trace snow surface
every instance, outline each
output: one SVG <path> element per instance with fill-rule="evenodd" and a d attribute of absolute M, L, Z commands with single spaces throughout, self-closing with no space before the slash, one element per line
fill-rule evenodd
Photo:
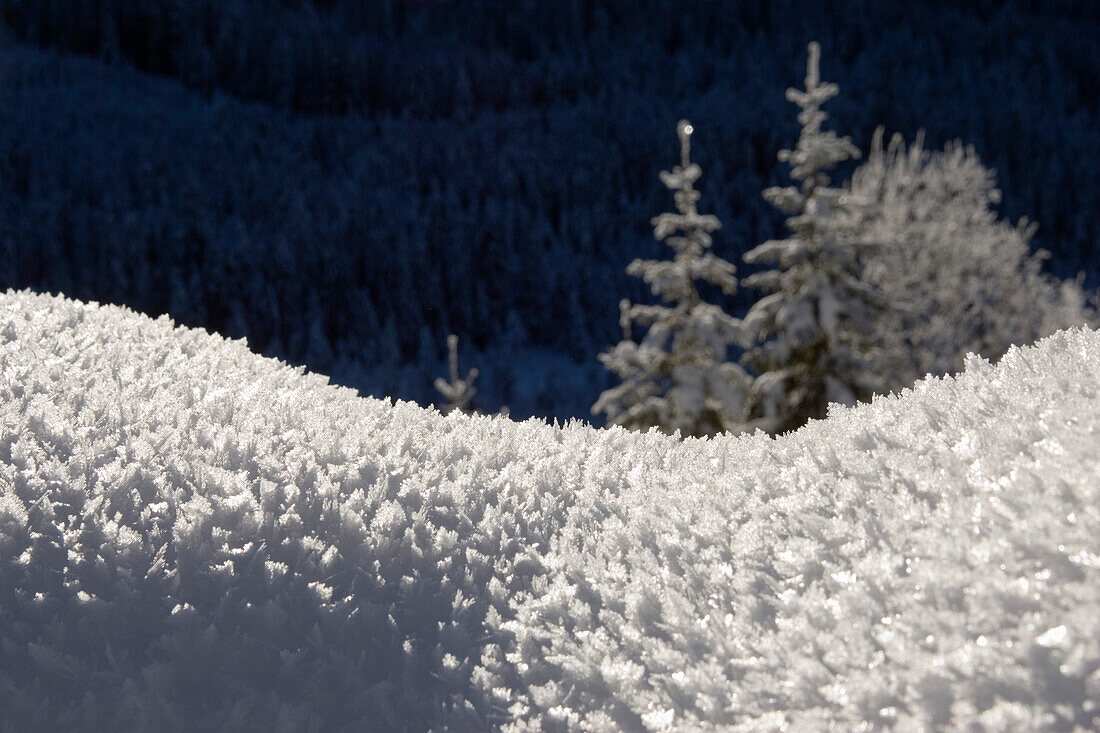
<path fill-rule="evenodd" d="M 117 308 L 10 290 L 0 305 L 0 730 L 110 730 L 643 729 L 857 729 L 863 723 L 900 729 L 1090 729 L 1100 724 L 1100 335 L 1084 328 L 1060 333 L 1033 347 L 1011 350 L 996 367 L 975 357 L 959 377 L 925 380 L 900 396 L 844 409 L 778 440 L 763 435 L 682 441 L 662 435 L 436 413 L 410 404 L 373 400 L 249 351 L 247 345 Z"/>

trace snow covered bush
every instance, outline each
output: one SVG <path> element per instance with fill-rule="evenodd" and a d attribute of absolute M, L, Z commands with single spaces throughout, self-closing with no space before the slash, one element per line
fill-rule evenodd
<path fill-rule="evenodd" d="M 702 300 L 696 282 L 710 283 L 728 295 L 736 292 L 735 266 L 711 252 L 712 233 L 721 227 L 716 216 L 699 214 L 696 207 L 701 194 L 693 187 L 703 171 L 690 160 L 690 138 L 694 128 L 684 119 L 676 126 L 681 145 L 681 164 L 660 174 L 661 181 L 673 192 L 677 213 L 663 213 L 652 220 L 655 238 L 668 244 L 675 252 L 673 260 L 634 260 L 627 268 L 628 274 L 641 278 L 669 305 L 620 304 L 623 340 L 598 358 L 622 383 L 603 392 L 591 410 L 594 414 L 605 413 L 610 423 L 633 429 L 657 428 L 664 432 L 700 437 L 724 432 L 742 432 L 744 424 L 744 396 L 750 386 L 750 378 L 738 364 L 726 361 L 730 345 L 746 343 L 743 325 L 720 308 Z M 640 344 L 632 339 L 635 323 L 648 329 Z"/>
<path fill-rule="evenodd" d="M 828 169 L 860 154 L 848 138 L 820 129 L 827 116 L 820 106 L 838 93 L 837 85 L 819 81 L 819 44 L 810 43 L 805 90 L 787 89 L 787 98 L 800 108 L 801 135 L 794 150 L 780 150 L 779 159 L 791 165 L 791 177 L 802 185 L 770 188 L 763 193 L 768 201 L 791 217 L 786 220 L 792 235 L 785 239 L 768 241 L 745 254 L 746 263 L 775 263 L 775 267 L 746 277 L 744 285 L 769 293 L 752 305 L 743 323 L 756 344 L 745 353 L 745 361 L 759 373 L 752 388 L 751 417 L 754 424 L 770 432 L 783 432 L 802 426 L 808 419 L 824 417 L 829 403 L 854 404 L 883 386 L 868 357 L 874 347 L 873 317 L 884 301 L 861 277 L 859 256 L 867 243 L 852 236 L 859 222 L 860 208 L 846 190 L 829 186 Z"/>
<path fill-rule="evenodd" d="M 1096 729 L 1100 720 L 1100 334 L 1084 329 L 1059 333 L 1032 347 L 1011 349 L 996 366 L 975 357 L 957 378 L 928 379 L 902 394 L 843 409 L 780 439 L 758 435 L 681 441 L 661 434 L 438 413 L 412 405 L 370 399 L 249 351 L 246 344 L 113 307 L 9 290 L 0 306 L 0 730 L 609 730 L 938 728 L 960 730 Z"/>
<path fill-rule="evenodd" d="M 890 293 L 895 307 L 878 315 L 876 370 L 888 378 L 890 388 L 900 388 L 929 373 L 940 375 L 958 370 L 969 352 L 996 359 L 1012 344 L 1029 343 L 1058 329 L 1096 321 L 1096 315 L 1077 281 L 1060 282 L 1042 271 L 1043 252 L 1032 253 L 1031 240 L 1035 227 L 1022 220 L 1016 227 L 997 218 L 995 207 L 1000 198 L 993 172 L 982 164 L 974 149 L 956 142 L 937 152 L 925 151 L 921 135 L 908 148 L 898 134 L 884 147 L 881 127 L 875 134 L 867 161 L 855 171 L 849 185 L 850 194 L 866 203 L 859 225 L 862 238 L 882 244 L 866 253 L 864 276 L 872 286 Z"/>

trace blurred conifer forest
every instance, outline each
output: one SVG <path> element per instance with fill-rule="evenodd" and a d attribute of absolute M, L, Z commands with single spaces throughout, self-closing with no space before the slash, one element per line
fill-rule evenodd
<path fill-rule="evenodd" d="M 829 126 L 867 152 L 878 125 L 936 151 L 958 138 L 997 172 L 1001 217 L 1039 222 L 1030 246 L 1050 251 L 1047 271 L 1065 279 L 1084 272 L 1086 289 L 1100 286 L 1100 53 L 1100 4 L 1089 0 L 861 2 L 857 0 L 675 3 L 652 0 L 420 0 L 5 0 L 0 31 L 0 285 L 115 303 L 248 340 L 254 350 L 301 364 L 369 394 L 438 402 L 432 381 L 445 371 L 448 334 L 461 335 L 462 363 L 480 370 L 475 406 L 491 412 L 509 404 L 513 417 L 588 417 L 591 404 L 612 382 L 595 355 L 620 338 L 619 299 L 646 300 L 646 286 L 624 270 L 634 258 L 664 256 L 649 220 L 669 206 L 657 174 L 671 163 L 670 133 L 681 117 L 696 123 L 693 157 L 703 170 L 703 205 L 722 222 L 713 250 L 750 276 L 741 255 L 784 232 L 784 216 L 761 197 L 762 189 L 790 182 L 777 153 L 798 138 L 799 125 L 783 92 L 803 79 L 807 41 L 820 41 L 823 74 L 841 88 L 829 105 Z M 744 288 L 716 299 L 741 318 L 759 294 Z M 834 178 L 844 182 L 860 161 L 848 161 Z"/>

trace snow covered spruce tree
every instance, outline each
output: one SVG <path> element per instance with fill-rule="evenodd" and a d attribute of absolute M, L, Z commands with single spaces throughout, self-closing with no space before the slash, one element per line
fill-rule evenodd
<path fill-rule="evenodd" d="M 642 278 L 666 304 L 649 305 L 620 302 L 623 340 L 598 358 L 622 383 L 602 393 L 591 412 L 606 414 L 610 423 L 641 431 L 653 427 L 670 434 L 678 430 L 685 436 L 702 436 L 743 431 L 744 396 L 750 386 L 750 378 L 738 364 L 726 361 L 730 344 L 745 344 L 745 333 L 741 323 L 724 312 L 721 307 L 703 301 L 695 283 L 702 281 L 716 286 L 729 295 L 738 287 L 734 266 L 711 252 L 712 233 L 721 227 L 716 216 L 699 214 L 696 207 L 700 194 L 693 186 L 702 174 L 699 166 L 690 161 L 690 139 L 693 129 L 685 119 L 676 126 L 681 146 L 681 164 L 660 174 L 661 181 L 674 193 L 676 213 L 663 213 L 652 220 L 655 238 L 668 244 L 675 252 L 673 260 L 635 260 L 627 267 L 627 274 Z M 641 342 L 633 341 L 635 325 L 648 328 Z"/>
<path fill-rule="evenodd" d="M 471 403 L 476 391 L 474 383 L 479 373 L 476 368 L 471 368 L 464 379 L 459 377 L 458 360 L 458 335 L 450 334 L 447 338 L 449 366 L 449 381 L 440 377 L 435 380 L 435 387 L 442 394 L 446 401 L 440 410 L 444 415 L 456 410 L 469 414 L 474 412 Z"/>
<path fill-rule="evenodd" d="M 1043 252 L 1033 252 L 1030 242 L 1035 227 L 1024 220 L 1015 226 L 996 217 L 995 205 L 1001 200 L 993 172 L 983 165 L 974 149 L 955 142 L 936 152 L 925 151 L 921 135 L 908 148 L 899 134 L 884 146 L 881 127 L 875 134 L 867 161 L 855 171 L 849 185 L 851 193 L 867 203 L 860 225 L 866 239 L 883 243 L 867 255 L 864 277 L 875 286 L 890 293 L 896 307 L 879 314 L 880 349 L 877 353 L 880 373 L 888 375 L 891 389 L 901 388 L 930 373 L 940 375 L 961 370 L 966 353 L 972 352 L 996 360 L 1013 344 L 1027 344 L 1065 327 L 1096 322 L 1096 315 L 1080 285 L 1074 280 L 1061 282 L 1042 271 Z"/>
<path fill-rule="evenodd" d="M 820 107 L 838 92 L 837 85 L 819 81 L 819 45 L 810 43 L 805 90 L 788 89 L 786 97 L 801 109 L 798 118 L 803 127 L 795 149 L 780 151 L 779 159 L 792 165 L 791 177 L 802 185 L 766 189 L 764 198 L 791 217 L 786 220 L 791 233 L 787 239 L 767 241 L 744 255 L 749 264 L 774 263 L 774 268 L 747 276 L 743 285 L 770 293 L 751 306 L 743 324 L 756 343 L 744 354 L 744 361 L 758 372 L 750 397 L 750 418 L 753 425 L 774 433 L 789 431 L 811 419 L 825 417 L 829 402 L 848 404 L 867 398 L 881 385 L 867 358 L 873 347 L 873 315 L 883 301 L 860 277 L 860 251 L 865 245 L 854 236 L 861 209 L 844 190 L 830 186 L 825 170 L 860 154 L 850 139 L 820 128 L 827 116 Z"/>

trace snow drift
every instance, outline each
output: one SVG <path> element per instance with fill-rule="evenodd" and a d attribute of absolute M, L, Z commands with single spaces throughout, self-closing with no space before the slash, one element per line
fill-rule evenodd
<path fill-rule="evenodd" d="M 662 435 L 436 413 L 413 405 L 373 400 L 250 352 L 245 344 L 111 307 L 10 291 L 0 304 L 0 729 L 204 730 L 539 729 L 813 729 L 860 726 L 1065 730 L 1100 725 L 1100 334 L 1082 328 L 1009 352 L 996 367 L 975 357 L 956 378 L 927 379 L 902 395 L 843 410 L 780 439 L 757 436 L 681 442 Z"/>

